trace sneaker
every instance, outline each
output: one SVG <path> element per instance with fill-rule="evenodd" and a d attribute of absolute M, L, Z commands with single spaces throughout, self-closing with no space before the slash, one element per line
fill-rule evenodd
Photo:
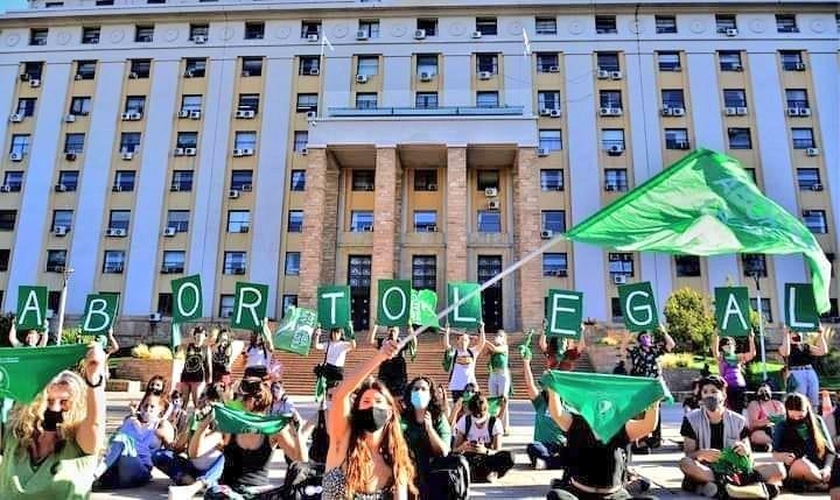
<path fill-rule="evenodd" d="M 713 498 L 717 496 L 718 490 L 717 485 L 713 482 L 708 482 L 697 488 L 697 494 L 709 498 Z"/>
<path fill-rule="evenodd" d="M 533 466 L 535 470 L 545 470 L 547 467 L 545 460 L 538 458 L 534 460 L 534 462 Z"/>
<path fill-rule="evenodd" d="M 760 482 L 742 486 L 737 486 L 730 484 L 726 484 L 726 492 L 729 497 L 733 499 L 768 499 L 768 492 L 763 483 Z"/>
<path fill-rule="evenodd" d="M 487 476 L 487 482 L 493 484 L 491 483 L 495 483 L 498 479 L 498 474 L 495 472 L 490 472 Z"/>

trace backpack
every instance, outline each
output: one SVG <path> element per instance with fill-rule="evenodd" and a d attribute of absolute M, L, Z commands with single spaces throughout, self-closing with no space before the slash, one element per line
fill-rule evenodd
<path fill-rule="evenodd" d="M 469 434 L 472 424 L 472 420 L 471 415 L 465 415 L 465 429 L 464 433 L 465 439 L 468 439 Z M 496 421 L 496 417 L 491 415 L 488 420 L 488 435 L 492 441 L 492 432 Z"/>
<path fill-rule="evenodd" d="M 318 410 L 316 426 L 312 434 L 312 440 L 309 452 L 310 459 L 315 462 L 325 462 L 329 446 L 329 436 L 326 427 L 326 419 L 324 410 Z"/>
<path fill-rule="evenodd" d="M 464 456 L 455 454 L 444 457 L 435 457 L 431 462 L 428 474 L 421 488 L 421 500 L 429 499 L 466 500 L 469 496 L 469 489 L 471 480 L 469 464 Z"/>
<path fill-rule="evenodd" d="M 322 484 L 325 467 L 324 463 L 312 463 L 294 462 L 288 466 L 286 474 L 281 496 L 283 500 L 317 500 L 321 499 L 322 489 Z"/>

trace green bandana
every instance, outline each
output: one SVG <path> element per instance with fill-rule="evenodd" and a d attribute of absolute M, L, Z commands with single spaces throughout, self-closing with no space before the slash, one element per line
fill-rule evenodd
<path fill-rule="evenodd" d="M 519 353 L 523 360 L 531 360 L 533 356 L 532 349 L 532 339 L 534 334 L 534 330 L 532 329 L 527 332 L 527 334 L 524 343 L 518 346 Z"/>
<path fill-rule="evenodd" d="M 326 378 L 322 376 L 318 376 L 316 380 L 315 389 L 315 401 L 322 401 L 326 394 L 327 388 L 327 383 Z"/>
<path fill-rule="evenodd" d="M 444 353 L 442 364 L 444 370 L 448 373 L 452 370 L 455 359 L 456 351 L 453 349 L 447 349 Z"/>
<path fill-rule="evenodd" d="M 722 450 L 718 460 L 711 466 L 715 473 L 724 475 L 739 474 L 744 474 L 752 472 L 753 468 L 753 461 L 751 455 L 742 456 L 736 453 L 730 446 Z"/>
<path fill-rule="evenodd" d="M 270 416 L 251 413 L 241 410 L 218 404 L 213 404 L 215 420 L 220 431 L 231 434 L 257 434 L 272 435 L 278 433 L 284 429 L 290 419 L 289 417 L 274 415 Z"/>
<path fill-rule="evenodd" d="M 31 402 L 50 380 L 64 370 L 75 368 L 88 350 L 88 346 L 81 344 L 70 344 L 59 346 L 13 348 L 0 348 L 0 397 L 9 398 L 24 404 Z"/>

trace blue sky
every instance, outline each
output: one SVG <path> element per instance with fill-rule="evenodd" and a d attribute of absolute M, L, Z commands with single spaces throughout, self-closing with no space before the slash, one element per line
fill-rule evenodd
<path fill-rule="evenodd" d="M 0 12 L 3 12 L 7 9 L 21 8 L 26 5 L 26 0 L 0 0 Z"/>

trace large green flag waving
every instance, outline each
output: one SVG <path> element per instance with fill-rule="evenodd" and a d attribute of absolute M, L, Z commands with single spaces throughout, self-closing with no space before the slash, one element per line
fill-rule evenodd
<path fill-rule="evenodd" d="M 286 311 L 284 319 L 273 335 L 273 342 L 276 348 L 282 350 L 304 356 L 308 356 L 310 351 L 312 338 L 317 322 L 317 314 L 314 310 L 290 306 Z"/>
<path fill-rule="evenodd" d="M 291 417 L 275 415 L 271 416 L 251 413 L 243 410 L 219 404 L 213 404 L 215 421 L 219 430 L 225 433 L 234 434 L 260 434 L 271 435 L 280 432 L 287 424 Z"/>
<path fill-rule="evenodd" d="M 762 194 L 749 175 L 734 158 L 705 149 L 700 149 L 691 153 L 615 202 L 589 217 L 566 233 L 567 238 L 576 241 L 615 248 L 622 251 L 648 251 L 705 256 L 738 253 L 786 254 L 803 253 L 810 268 L 817 307 L 821 313 L 830 310 L 829 295 L 830 263 L 813 235 L 799 219 Z"/>
<path fill-rule="evenodd" d="M 21 403 L 29 403 L 45 386 L 49 381 L 63 370 L 68 369 L 74 369 L 78 363 L 84 356 L 89 347 L 83 344 L 67 344 L 69 345 L 26 348 L 0 348 L 0 398 L 9 398 Z"/>

